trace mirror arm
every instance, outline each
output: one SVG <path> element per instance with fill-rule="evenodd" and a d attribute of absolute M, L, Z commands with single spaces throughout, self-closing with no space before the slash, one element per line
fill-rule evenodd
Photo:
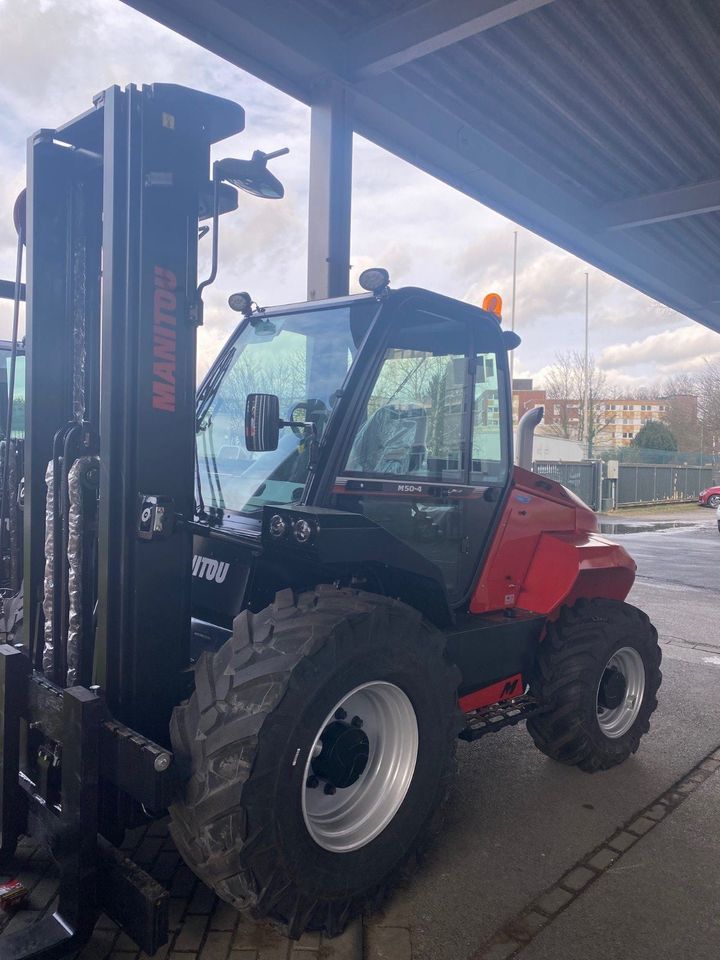
<path fill-rule="evenodd" d="M 202 296 L 204 289 L 214 282 L 218 273 L 219 229 L 219 202 L 220 180 L 217 168 L 218 161 L 213 164 L 213 201 L 211 267 L 210 273 L 206 279 L 199 284 L 196 292 L 195 315 L 195 326 L 203 325 L 203 303 Z"/>
<path fill-rule="evenodd" d="M 314 469 L 317 463 L 319 444 L 317 425 L 311 421 L 291 421 L 279 420 L 279 427 L 304 427 L 309 433 L 310 450 L 309 465 L 309 469 Z"/>
<path fill-rule="evenodd" d="M 282 419 L 278 421 L 280 427 L 303 427 L 309 430 L 313 436 L 317 436 L 317 430 L 315 422 L 303 421 L 287 421 Z"/>

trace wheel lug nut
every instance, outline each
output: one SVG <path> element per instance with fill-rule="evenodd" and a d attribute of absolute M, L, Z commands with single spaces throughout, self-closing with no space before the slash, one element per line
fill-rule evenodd
<path fill-rule="evenodd" d="M 335 715 L 335 720 L 344 720 L 347 716 L 347 712 L 341 707 L 336 710 Z"/>
<path fill-rule="evenodd" d="M 307 778 L 306 787 L 312 789 L 317 788 L 319 784 L 319 781 L 317 777 L 312 775 Z"/>
<path fill-rule="evenodd" d="M 354 716 L 351 721 L 351 724 L 353 727 L 360 728 L 363 726 L 363 720 L 358 716 Z"/>
<path fill-rule="evenodd" d="M 324 789 L 324 793 L 327 795 L 334 795 L 336 792 L 336 787 L 330 783 L 326 783 Z"/>

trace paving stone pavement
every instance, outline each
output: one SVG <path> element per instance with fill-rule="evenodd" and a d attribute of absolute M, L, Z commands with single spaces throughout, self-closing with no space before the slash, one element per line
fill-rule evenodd
<path fill-rule="evenodd" d="M 128 832 L 122 849 L 169 890 L 169 941 L 155 955 L 155 960 L 305 960 L 404 960 L 404 955 L 379 952 L 363 956 L 363 933 L 360 921 L 351 924 L 341 937 L 330 940 L 316 933 L 307 933 L 299 941 L 289 941 L 267 922 L 255 922 L 239 915 L 232 907 L 217 898 L 183 863 L 168 833 L 166 820 Z M 20 842 L 11 873 L 2 875 L 0 879 L 17 878 L 31 891 L 25 908 L 10 914 L 0 910 L 0 935 L 21 929 L 54 908 L 57 889 L 57 869 L 45 851 L 26 838 Z M 75 960 L 149 960 L 123 932 L 104 914 L 98 921 L 91 939 Z"/>
<path fill-rule="evenodd" d="M 295 943 L 282 936 L 270 923 L 249 921 L 219 899 L 183 864 L 168 833 L 166 820 L 129 832 L 122 848 L 169 890 L 169 941 L 152 960 L 414 960 L 411 897 L 402 884 L 381 911 L 363 921 L 355 921 L 341 937 L 330 940 L 316 933 L 308 933 Z M 632 847 L 663 822 L 720 769 L 720 748 L 709 753 L 679 780 L 630 818 L 626 825 L 586 854 L 584 858 L 501 926 L 492 938 L 471 955 L 471 960 L 509 960 L 519 954 L 605 875 Z M 25 838 L 20 844 L 13 874 L 31 891 L 26 907 L 14 913 L 0 912 L 0 934 L 14 932 L 37 920 L 54 906 L 57 887 L 57 869 L 43 849 Z M 150 960 L 108 917 L 100 917 L 91 940 L 72 960 Z"/>

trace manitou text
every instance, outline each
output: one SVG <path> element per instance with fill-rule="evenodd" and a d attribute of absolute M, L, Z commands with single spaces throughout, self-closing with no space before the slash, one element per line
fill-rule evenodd
<path fill-rule="evenodd" d="M 175 292 L 177 281 L 175 274 L 170 270 L 156 266 L 154 270 L 154 281 L 155 285 L 153 321 L 153 395 L 152 404 L 154 408 L 162 411 L 174 413 L 176 409 L 176 316 L 177 300 Z"/>

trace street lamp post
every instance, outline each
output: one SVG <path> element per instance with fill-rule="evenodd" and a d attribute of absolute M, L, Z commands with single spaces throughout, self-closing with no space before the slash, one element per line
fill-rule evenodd
<path fill-rule="evenodd" d="M 591 458 L 592 444 L 590 425 L 590 394 L 589 371 L 589 273 L 585 271 L 585 339 L 584 362 L 584 424 L 587 454 L 587 459 Z"/>
<path fill-rule="evenodd" d="M 516 229 L 514 233 L 513 260 L 512 298 L 511 313 L 511 329 L 514 333 L 515 327 L 516 293 L 517 263 L 517 254 L 518 232 Z M 511 390 L 512 392 L 514 373 L 514 350 L 510 354 L 510 368 Z"/>

